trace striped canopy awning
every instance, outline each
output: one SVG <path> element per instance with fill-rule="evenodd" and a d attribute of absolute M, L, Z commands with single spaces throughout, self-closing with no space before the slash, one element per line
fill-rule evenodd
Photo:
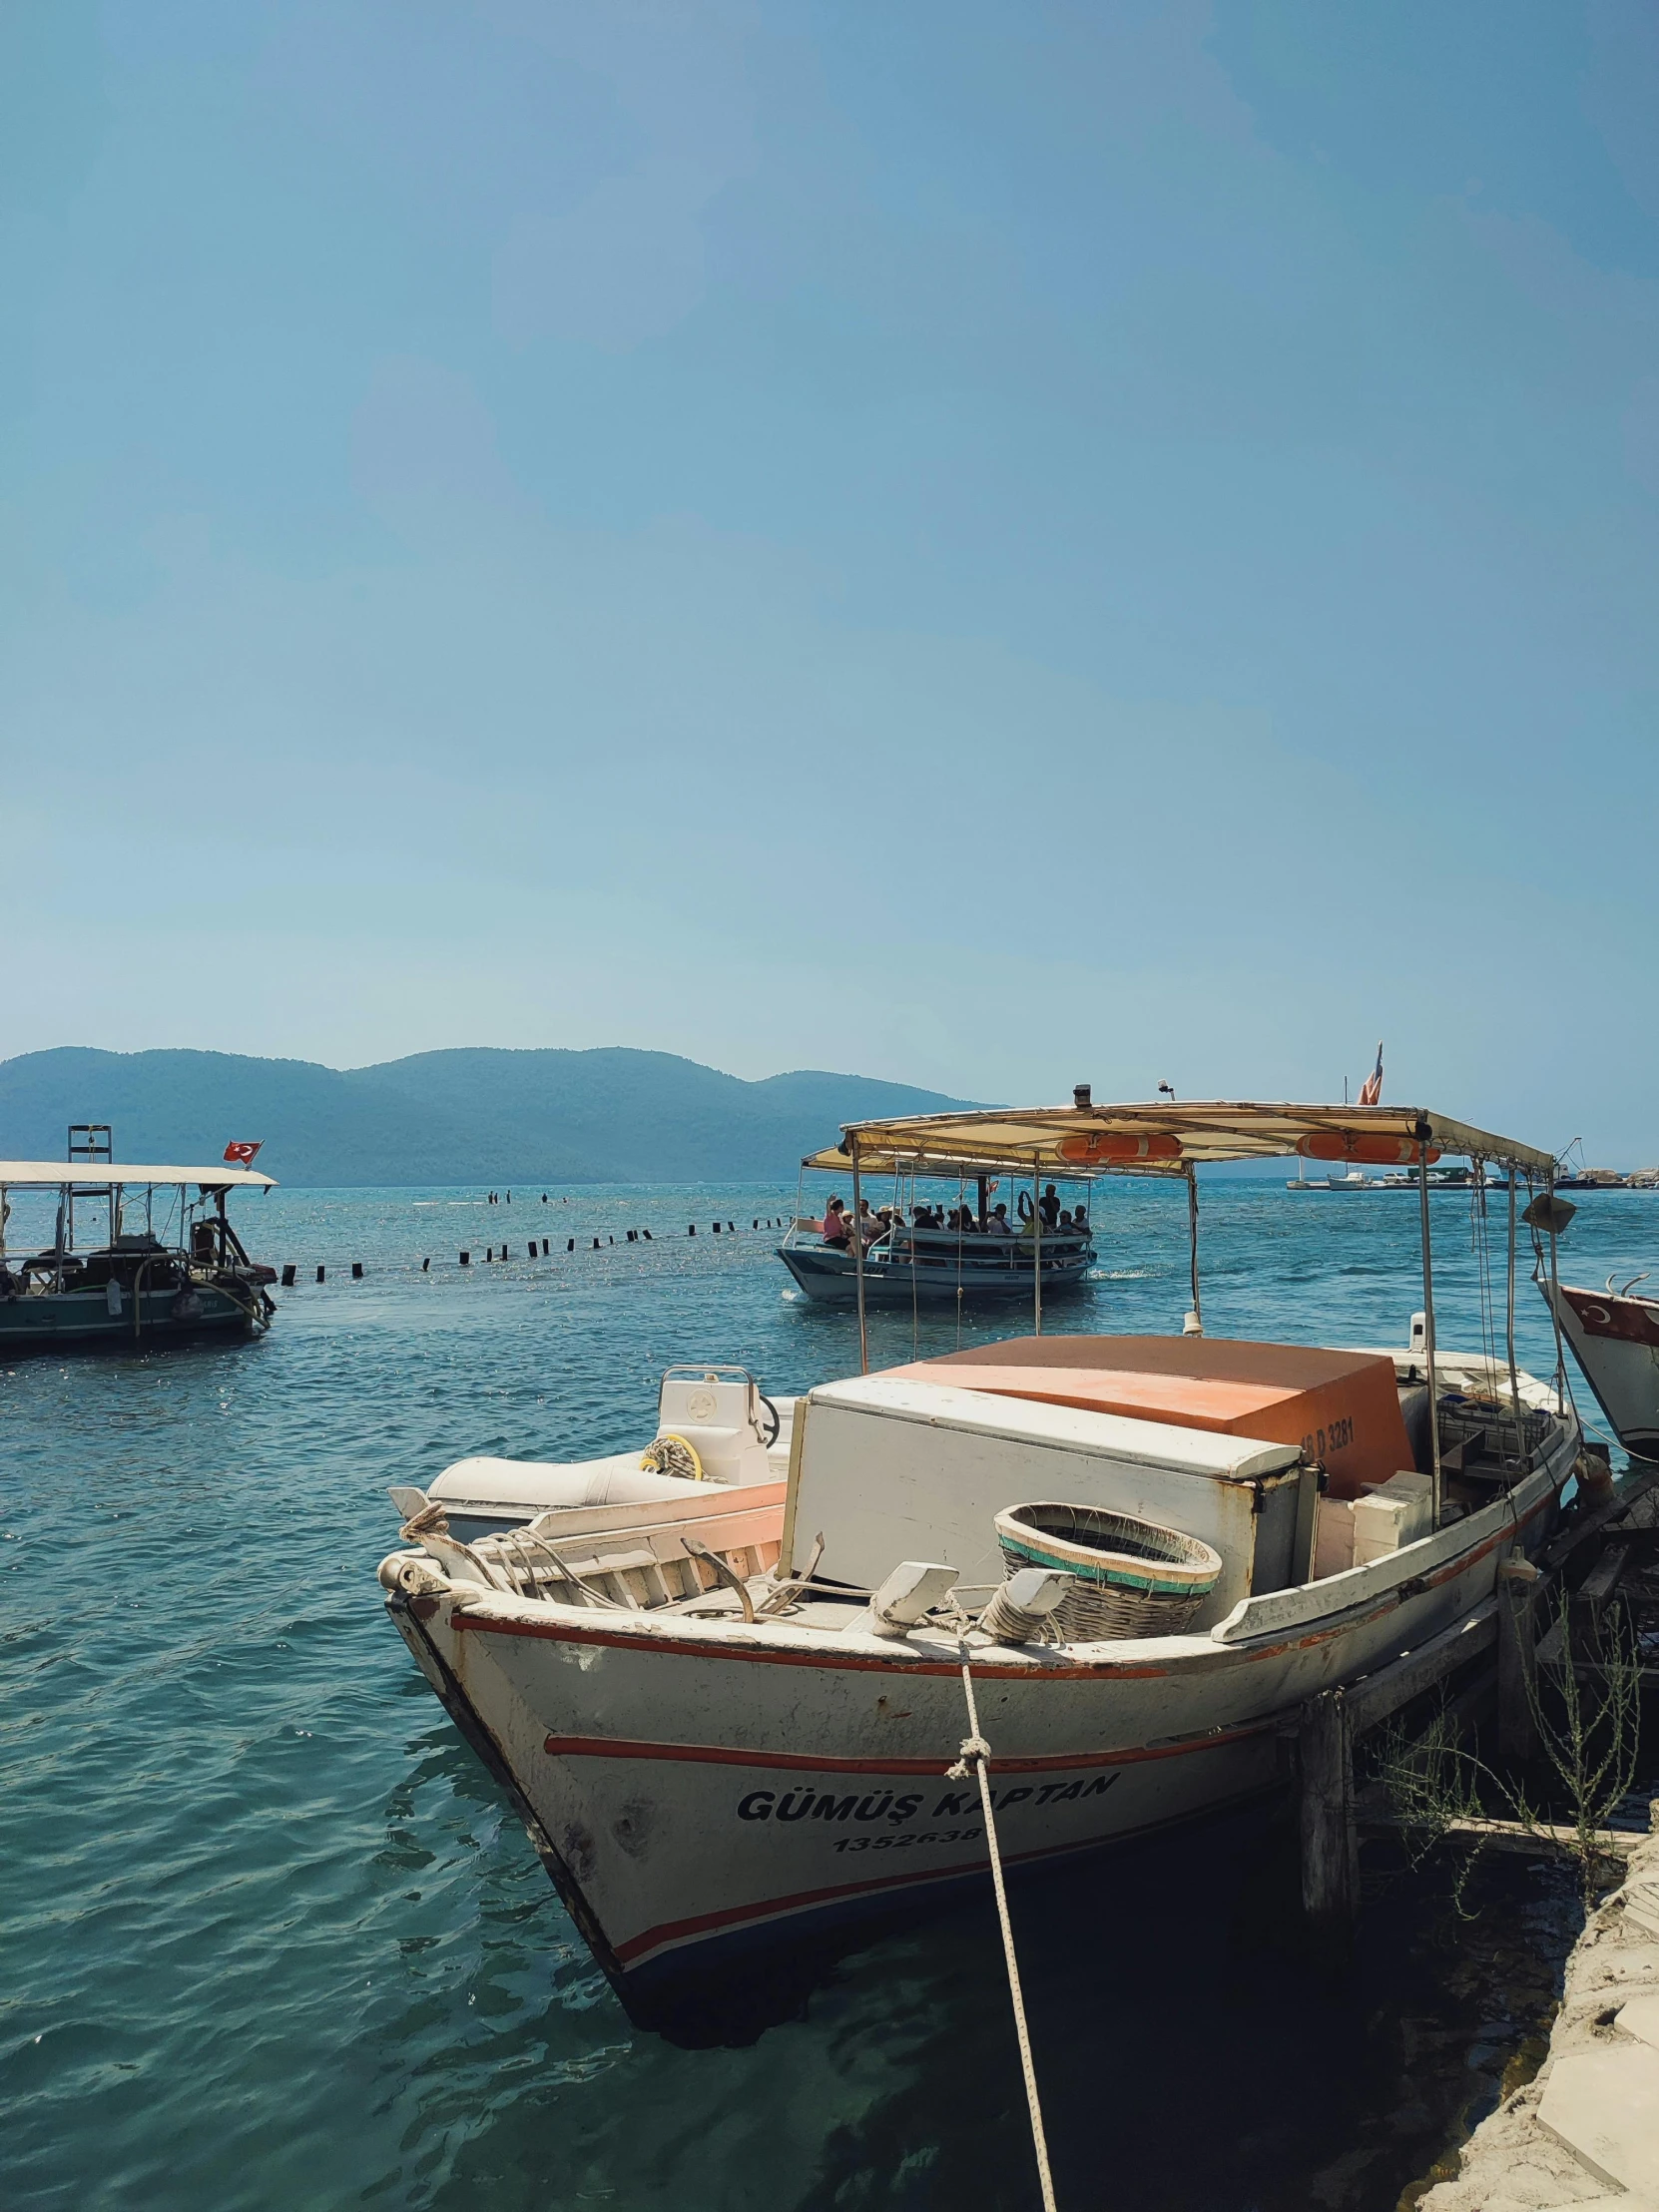
<path fill-rule="evenodd" d="M 809 1157 L 804 1166 L 846 1172 L 855 1154 L 860 1171 L 965 1174 L 1035 1172 L 1076 1177 L 1106 1174 L 1184 1175 L 1194 1165 L 1296 1155 L 1337 1164 L 1413 1167 L 1426 1144 L 1429 1158 L 1448 1155 L 1510 1167 L 1544 1179 L 1554 1171 L 1554 1157 L 1547 1151 L 1489 1133 L 1442 1114 L 1415 1107 L 1199 1102 L 1081 1105 L 1029 1109 L 991 1108 L 918 1116 L 900 1116 L 845 1125 L 840 1143 Z"/>
<path fill-rule="evenodd" d="M 111 1185 L 161 1187 L 197 1186 L 210 1190 L 276 1187 L 276 1179 L 257 1171 L 220 1164 L 196 1167 L 123 1163 L 100 1158 L 70 1162 L 0 1161 L 0 1187 L 15 1188 L 72 1186 L 102 1189 Z"/>

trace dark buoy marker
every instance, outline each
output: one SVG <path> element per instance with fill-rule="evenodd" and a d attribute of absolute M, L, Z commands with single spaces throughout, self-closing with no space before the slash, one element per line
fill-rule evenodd
<path fill-rule="evenodd" d="M 363 1270 L 362 1263 L 351 1263 L 351 1275 L 353 1280 L 361 1281 L 363 1275 Z"/>
<path fill-rule="evenodd" d="M 296 1273 L 296 1267 L 292 1264 L 285 1264 L 281 1272 L 281 1287 L 290 1288 L 294 1286 Z"/>
<path fill-rule="evenodd" d="M 459 1253 L 459 1265 L 462 1267 L 468 1267 L 471 1262 L 470 1252 L 464 1250 Z"/>
<path fill-rule="evenodd" d="M 429 1272 L 430 1264 L 430 1256 L 423 1258 L 421 1265 L 423 1272 Z"/>
<path fill-rule="evenodd" d="M 321 1285 L 325 1279 L 325 1273 L 323 1265 L 318 1265 L 316 1269 L 316 1282 Z"/>

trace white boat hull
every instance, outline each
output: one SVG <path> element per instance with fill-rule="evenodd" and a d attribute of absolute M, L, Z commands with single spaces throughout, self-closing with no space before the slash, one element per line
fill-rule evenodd
<path fill-rule="evenodd" d="M 957 1650 L 936 1632 L 892 1643 L 858 1631 L 830 1637 L 790 1623 L 666 1618 L 451 1591 L 388 1600 L 400 1631 L 470 1738 L 511 1786 L 561 1894 L 631 2010 L 649 2021 L 662 1984 L 728 1950 L 942 1889 L 987 1871 L 983 1816 L 975 1785 L 946 1778 L 967 1729 Z M 1284 1777 L 1284 1726 L 1310 1694 L 1354 1678 L 1458 1619 L 1491 1592 L 1502 1551 L 1540 1542 L 1578 1446 L 1568 1421 L 1542 1464 L 1507 1497 L 1374 1567 L 1256 1601 L 1264 1628 L 1241 1642 L 1203 1635 L 1053 1649 L 973 1650 L 981 1726 L 993 1752 L 993 1801 L 1003 1855 L 1015 1867 L 1136 1837 L 1270 1790 Z"/>
<path fill-rule="evenodd" d="M 1659 1301 L 1562 1286 L 1555 1307 L 1561 1330 L 1621 1444 L 1640 1457 L 1659 1458 Z"/>

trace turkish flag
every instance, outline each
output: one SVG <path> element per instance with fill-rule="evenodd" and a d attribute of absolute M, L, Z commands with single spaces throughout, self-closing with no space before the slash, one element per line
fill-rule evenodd
<path fill-rule="evenodd" d="M 251 1166 L 258 1152 L 262 1148 L 263 1140 L 258 1141 L 235 1141 L 228 1143 L 223 1156 L 225 1162 L 245 1166 Z"/>

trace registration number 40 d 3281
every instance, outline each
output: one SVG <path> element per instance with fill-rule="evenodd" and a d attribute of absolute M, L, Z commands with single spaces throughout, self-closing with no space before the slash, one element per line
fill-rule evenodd
<path fill-rule="evenodd" d="M 1301 1448 L 1306 1457 L 1323 1461 L 1332 1453 L 1349 1448 L 1355 1442 L 1355 1426 L 1353 1418 L 1344 1416 L 1302 1437 Z"/>
<path fill-rule="evenodd" d="M 979 1838 L 982 1832 L 978 1825 L 948 1830 L 873 1836 L 855 1835 L 836 1839 L 832 1848 L 838 1853 L 902 1848 L 973 1841 Z"/>

